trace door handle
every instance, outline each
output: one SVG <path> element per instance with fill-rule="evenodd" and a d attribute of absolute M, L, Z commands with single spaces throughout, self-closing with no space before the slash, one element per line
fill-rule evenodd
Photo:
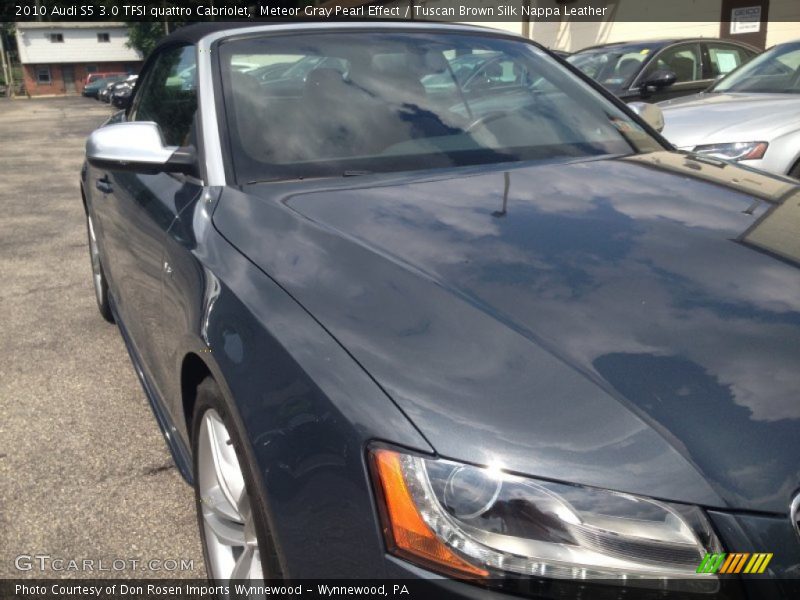
<path fill-rule="evenodd" d="M 107 194 L 112 193 L 113 189 L 110 181 L 107 175 L 105 175 L 96 181 L 96 188 L 100 191 Z"/>

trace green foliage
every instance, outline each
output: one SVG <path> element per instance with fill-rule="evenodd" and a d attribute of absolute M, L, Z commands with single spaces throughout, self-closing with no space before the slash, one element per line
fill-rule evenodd
<path fill-rule="evenodd" d="M 0 35 L 3 39 L 6 52 L 14 52 L 16 49 L 15 26 L 14 22 L 0 22 Z"/>
<path fill-rule="evenodd" d="M 165 24 L 165 22 L 154 22 L 127 22 L 129 39 L 127 43 L 128 47 L 133 48 L 140 51 L 145 59 L 162 38 L 167 34 Z M 172 22 L 167 25 L 170 31 L 185 24 Z"/>
<path fill-rule="evenodd" d="M 15 54 L 16 43 L 15 42 L 15 30 L 13 22 L 0 22 L 0 36 L 2 36 L 5 51 L 11 59 Z M 12 75 L 15 81 L 21 81 L 21 69 L 14 67 L 12 59 L 12 67 L 13 71 Z M 7 82 L 5 76 L 5 71 L 0 64 L 0 85 L 6 86 Z"/>

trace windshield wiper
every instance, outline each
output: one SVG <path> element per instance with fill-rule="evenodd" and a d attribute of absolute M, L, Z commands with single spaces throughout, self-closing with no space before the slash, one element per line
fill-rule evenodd
<path fill-rule="evenodd" d="M 303 176 L 277 176 L 275 177 L 267 178 L 251 180 L 246 182 L 246 185 L 250 185 L 266 183 L 273 183 L 295 181 L 301 181 L 307 178 Z"/>

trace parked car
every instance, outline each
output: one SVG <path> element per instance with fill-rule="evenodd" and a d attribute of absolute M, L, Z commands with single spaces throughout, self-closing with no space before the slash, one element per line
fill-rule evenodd
<path fill-rule="evenodd" d="M 757 576 L 788 598 L 800 563 L 797 529 L 800 440 L 800 269 L 796 236 L 780 235 L 784 223 L 798 221 L 800 185 L 725 162 L 677 152 L 641 119 L 531 41 L 469 25 L 411 22 L 187 25 L 164 39 L 147 60 L 130 107 L 90 135 L 80 179 L 96 299 L 102 316 L 117 323 L 179 471 L 194 487 L 206 568 L 213 579 L 396 578 L 408 581 L 444 577 L 450 594 L 476 598 L 476 585 L 559 598 L 635 597 L 640 585 L 683 594 L 686 590 L 744 598 L 743 577 L 720 576 L 704 564 L 734 552 L 758 553 Z M 429 100 L 421 79 L 445 71 L 455 54 L 501 53 L 545 85 L 464 96 L 460 112 Z M 243 57 L 264 64 L 295 53 L 337 59 L 346 69 L 312 68 L 297 96 L 280 96 L 231 65 Z M 195 63 L 196 85 L 185 87 L 178 74 Z M 528 95 L 508 110 L 508 97 Z"/>
<path fill-rule="evenodd" d="M 113 88 L 116 84 L 121 82 L 121 80 L 115 79 L 111 79 L 99 90 L 96 99 L 99 101 L 110 102 L 110 94 Z"/>
<path fill-rule="evenodd" d="M 114 92 L 111 99 L 111 104 L 115 107 L 122 109 L 128 108 L 132 94 L 132 86 L 126 86 L 121 88 Z"/>
<path fill-rule="evenodd" d="M 469 92 L 473 87 L 479 87 L 493 78 L 502 78 L 503 72 L 503 61 L 514 64 L 513 57 L 508 57 L 504 52 L 483 52 L 457 55 L 448 61 L 449 68 L 440 72 L 429 73 L 423 77 L 422 82 L 427 94 L 431 95 L 446 90 L 450 90 L 452 97 L 463 91 Z M 512 73 L 510 80 L 515 80 Z"/>
<path fill-rule="evenodd" d="M 116 107 L 124 109 L 128 108 L 130 100 L 136 82 L 139 76 L 133 76 L 125 81 L 118 84 L 113 91 L 111 95 L 111 104 Z"/>
<path fill-rule="evenodd" d="M 126 86 L 131 87 L 135 82 L 138 76 L 136 75 L 130 75 L 110 83 L 98 94 L 98 99 L 108 103 L 112 103 L 112 98 L 116 92 Z"/>
<path fill-rule="evenodd" d="M 429 99 L 452 107 L 453 111 L 462 115 L 466 114 L 465 103 L 461 102 L 463 96 L 472 101 L 469 105 L 470 110 L 480 112 L 482 104 L 481 97 L 486 96 L 489 87 L 493 93 L 490 105 L 497 110 L 497 95 L 503 93 L 506 99 L 503 110 L 511 110 L 520 100 L 523 105 L 530 102 L 530 93 L 543 91 L 539 88 L 547 84 L 546 80 L 528 71 L 525 61 L 501 52 L 484 51 L 479 53 L 457 55 L 448 60 L 448 68 L 423 76 L 421 82 Z"/>
<path fill-rule="evenodd" d="M 117 77 L 111 77 L 107 78 L 100 78 L 96 79 L 84 87 L 82 94 L 83 96 L 98 99 L 99 93 L 103 90 L 110 84 L 118 81 Z"/>
<path fill-rule="evenodd" d="M 777 45 L 719 81 L 705 93 L 661 103 L 665 122 L 664 135 L 678 147 L 800 179 L 800 40 L 794 42 Z"/>
<path fill-rule="evenodd" d="M 109 79 L 118 77 L 122 77 L 128 74 L 124 72 L 95 72 L 87 75 L 84 82 L 84 86 L 88 85 L 95 82 L 100 79 Z"/>
<path fill-rule="evenodd" d="M 759 53 L 758 49 L 743 43 L 717 39 L 689 39 L 652 40 L 637 42 L 622 42 L 590 47 L 568 56 L 567 61 L 600 83 L 624 101 L 641 100 L 655 102 L 695 93 L 703 90 L 713 83 L 715 79 L 733 70 Z"/>
<path fill-rule="evenodd" d="M 313 70 L 322 69 L 332 69 L 344 74 L 347 67 L 344 61 L 337 57 L 329 57 L 308 55 L 284 68 L 269 66 L 253 71 L 252 76 L 263 86 L 267 86 L 269 95 L 288 97 L 301 95 L 308 77 Z"/>
<path fill-rule="evenodd" d="M 275 79 L 279 79 L 290 67 L 300 60 L 307 59 L 307 57 L 297 58 L 298 59 L 283 60 L 270 64 L 260 66 L 247 73 L 259 80 L 261 82 L 267 82 Z"/>

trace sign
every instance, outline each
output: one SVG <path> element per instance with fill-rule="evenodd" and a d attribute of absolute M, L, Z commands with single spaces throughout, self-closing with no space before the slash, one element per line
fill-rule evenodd
<path fill-rule="evenodd" d="M 733 8 L 731 12 L 730 33 L 735 34 L 757 33 L 760 31 L 761 19 L 761 6 L 752 6 L 750 7 Z"/>
<path fill-rule="evenodd" d="M 733 573 L 760 574 L 764 573 L 773 556 L 773 553 L 733 553 L 729 554 L 725 553 L 707 553 L 695 572 L 700 573 L 712 573 L 731 574 Z"/>

